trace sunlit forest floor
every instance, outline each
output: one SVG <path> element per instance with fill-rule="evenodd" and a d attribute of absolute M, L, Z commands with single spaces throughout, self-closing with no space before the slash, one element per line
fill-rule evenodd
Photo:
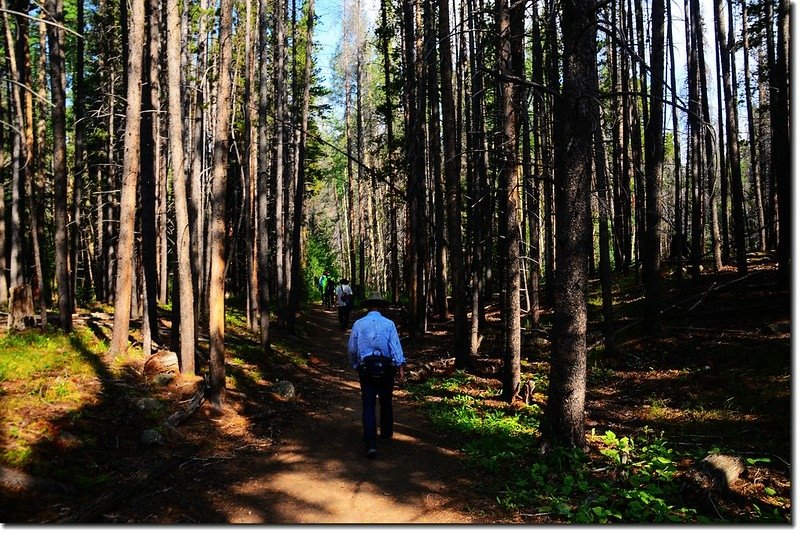
<path fill-rule="evenodd" d="M 587 409 L 587 450 L 539 453 L 539 425 L 546 402 L 551 316 L 546 308 L 538 325 L 525 324 L 521 381 L 527 397 L 510 406 L 500 401 L 499 309 L 489 307 L 476 372 L 468 374 L 452 368 L 451 322 L 432 319 L 429 334 L 415 340 L 407 337 L 405 317 L 400 307 L 387 311 L 400 328 L 411 377 L 398 393 L 399 444 L 384 457 L 386 468 L 420 463 L 415 471 L 375 481 L 360 454 L 357 385 L 343 367 L 345 335 L 336 331 L 333 312 L 311 304 L 301 318 L 297 336 L 275 330 L 272 356 L 264 357 L 237 308 L 230 306 L 227 336 L 227 401 L 222 416 L 202 407 L 178 427 L 179 434 L 162 431 L 163 420 L 186 405 L 197 389 L 198 379 L 144 374 L 138 329 L 128 357 L 111 361 L 104 356 L 111 325 L 110 309 L 82 309 L 75 333 L 66 337 L 55 330 L 0 334 L 0 523 L 90 522 L 177 523 L 259 522 L 280 523 L 361 521 L 518 523 L 791 522 L 791 426 L 790 293 L 777 290 L 774 264 L 754 255 L 747 277 L 730 270 L 678 282 L 664 273 L 664 334 L 655 340 L 643 334 L 643 296 L 634 274 L 615 280 L 616 352 L 606 355 L 602 344 L 599 284 L 591 283 Z M 309 493 L 330 491 L 326 501 L 334 501 L 341 489 L 330 478 L 347 486 L 371 479 L 376 498 L 386 494 L 395 510 L 382 516 L 354 505 L 334 512 L 315 502 Z M 303 450 L 292 469 L 309 480 L 306 494 L 280 488 L 274 462 L 299 448 Z M 738 458 L 740 465 L 729 483 L 720 483 L 703 459 L 714 453 Z M 289 379 L 298 393 L 292 399 L 280 395 L 274 385 Z M 170 330 L 168 309 L 161 309 L 164 342 Z M 427 484 L 416 478 L 422 472 L 438 472 Z M 145 445 L 145 433 L 156 441 Z"/>

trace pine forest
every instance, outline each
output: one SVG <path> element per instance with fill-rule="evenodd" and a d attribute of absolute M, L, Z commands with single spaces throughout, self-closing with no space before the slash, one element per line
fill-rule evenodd
<path fill-rule="evenodd" d="M 791 523 L 791 107 L 792 2 L 786 0 L 120 0 L 0 0 L 0 523 L 202 523 L 688 524 Z M 363 457 L 360 378 L 348 364 L 348 341 L 354 322 L 367 313 L 377 290 L 387 302 L 381 313 L 396 323 L 407 364 L 394 389 L 394 436 L 373 462 Z M 355 301 L 338 300 L 348 284 Z"/>

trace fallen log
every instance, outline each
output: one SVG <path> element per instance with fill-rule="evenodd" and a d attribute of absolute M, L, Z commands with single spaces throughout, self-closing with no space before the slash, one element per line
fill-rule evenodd
<path fill-rule="evenodd" d="M 185 407 L 178 410 L 168 417 L 162 424 L 163 429 L 173 438 L 181 438 L 182 436 L 178 430 L 177 426 L 196 412 L 204 400 L 207 383 L 205 379 L 197 382 L 197 390 L 189 399 L 181 403 L 186 403 Z"/>

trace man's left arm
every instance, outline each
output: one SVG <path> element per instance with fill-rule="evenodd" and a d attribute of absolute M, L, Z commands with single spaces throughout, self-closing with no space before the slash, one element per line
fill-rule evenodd
<path fill-rule="evenodd" d="M 391 331 L 389 337 L 389 346 L 393 361 L 399 370 L 399 378 L 401 382 L 405 379 L 404 373 L 405 359 L 397 330 L 396 325 L 392 324 Z"/>

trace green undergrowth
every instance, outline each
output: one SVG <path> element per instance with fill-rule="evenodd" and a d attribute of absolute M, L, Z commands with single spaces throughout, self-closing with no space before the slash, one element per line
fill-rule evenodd
<path fill-rule="evenodd" d="M 73 333 L 66 334 L 54 328 L 38 329 L 0 334 L 0 420 L 3 428 L 0 461 L 13 466 L 20 466 L 30 461 L 37 443 L 52 437 L 53 431 L 51 417 L 79 411 L 86 405 L 94 401 L 98 387 L 98 372 L 99 362 L 107 346 L 84 327 L 77 327 Z"/>
<path fill-rule="evenodd" d="M 621 523 L 718 523 L 719 518 L 709 516 L 692 504 L 684 493 L 685 484 L 678 473 L 681 462 L 695 461 L 716 450 L 676 450 L 663 435 L 646 428 L 634 435 L 620 436 L 609 430 L 588 435 L 588 452 L 576 449 L 553 449 L 544 454 L 539 452 L 542 407 L 535 405 L 515 404 L 511 406 L 499 402 L 471 375 L 458 371 L 451 376 L 434 378 L 408 387 L 413 396 L 422 403 L 434 424 L 464 452 L 469 465 L 479 470 L 483 490 L 490 494 L 506 509 L 547 522 L 590 524 Z M 746 522 L 781 522 L 785 520 L 773 513 L 764 513 L 754 506 Z"/>

